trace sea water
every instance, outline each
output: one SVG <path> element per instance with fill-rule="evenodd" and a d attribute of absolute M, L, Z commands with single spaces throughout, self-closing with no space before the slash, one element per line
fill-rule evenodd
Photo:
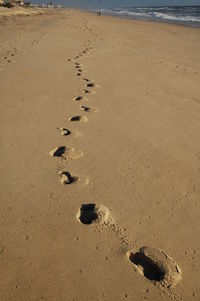
<path fill-rule="evenodd" d="M 169 6 L 171 7 L 166 6 L 164 7 L 125 7 L 106 9 L 101 9 L 102 13 L 109 15 L 113 15 L 132 18 L 135 19 L 150 20 L 182 24 L 195 26 L 200 27 L 200 6 Z"/>

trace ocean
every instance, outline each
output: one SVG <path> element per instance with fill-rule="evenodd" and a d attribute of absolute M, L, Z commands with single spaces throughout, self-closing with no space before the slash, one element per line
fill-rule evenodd
<path fill-rule="evenodd" d="M 111 9 L 101 9 L 102 13 L 108 15 L 112 15 L 131 18 L 133 19 L 150 20 L 164 22 L 175 23 L 198 27 L 200 27 L 200 6 L 173 6 L 167 7 L 143 7 L 139 8 L 133 7 L 126 7 Z"/>

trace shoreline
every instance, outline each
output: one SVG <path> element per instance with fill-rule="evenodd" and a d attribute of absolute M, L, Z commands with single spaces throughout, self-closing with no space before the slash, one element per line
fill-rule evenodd
<path fill-rule="evenodd" d="M 138 21 L 149 22 L 165 24 L 170 24 L 184 26 L 195 28 L 200 28 L 200 23 L 195 23 L 195 24 L 191 22 L 192 23 L 186 23 L 179 21 L 181 22 L 171 21 L 163 20 L 153 19 L 149 19 L 135 18 L 127 16 L 123 15 L 125 16 L 120 16 L 113 14 L 102 14 L 105 16 L 110 16 L 118 18 L 134 20 L 134 21 Z"/>
<path fill-rule="evenodd" d="M 48 7 L 42 8 L 44 7 L 37 5 L 39 6 L 34 5 L 36 6 L 25 7 L 27 8 L 20 7 L 6 8 L 1 8 L 0 6 L 0 16 L 16 16 L 16 15 L 20 16 L 27 15 L 30 13 L 31 15 L 35 14 L 52 12 L 53 13 L 57 11 L 66 11 L 64 10 L 74 11 L 92 14 L 92 15 L 96 15 L 96 12 L 90 10 L 78 8 L 64 7 Z M 191 28 L 195 28 L 199 29 L 200 28 L 200 24 L 185 23 L 180 21 L 180 22 L 171 21 L 165 20 L 159 20 L 136 18 L 123 15 L 110 14 L 106 14 L 102 13 L 102 16 L 107 17 L 111 17 L 119 19 L 136 21 L 137 22 L 152 23 L 165 24 L 183 26 Z"/>
<path fill-rule="evenodd" d="M 186 27 L 199 29 L 200 28 L 200 24 L 196 24 L 194 25 L 186 23 L 177 22 L 161 20 L 145 19 L 136 18 L 125 16 L 121 16 L 114 14 L 106 14 L 102 13 L 101 17 L 108 17 L 115 18 L 121 20 L 129 20 L 136 22 L 153 23 L 172 25 L 182 26 Z M 86 9 L 76 8 L 71 8 L 63 7 L 60 9 L 66 9 L 83 12 L 84 13 L 88 13 L 93 15 L 96 16 L 96 11 L 91 11 Z"/>
<path fill-rule="evenodd" d="M 191 25 L 173 22 L 168 22 L 156 20 L 150 20 L 140 19 L 128 17 L 122 17 L 111 14 L 102 14 L 101 17 L 110 18 L 111 18 L 112 21 L 112 18 L 120 21 L 120 20 L 132 22 L 136 24 L 152 24 L 162 25 L 172 27 L 182 28 L 198 30 L 200 28 L 200 24 L 199 26 L 193 26 Z M 71 9 L 75 11 L 80 11 L 80 12 L 85 13 L 92 14 L 90 15 L 96 16 L 96 13 L 94 12 L 82 9 Z"/>
<path fill-rule="evenodd" d="M 121 19 L 125 19 L 129 20 L 145 22 L 149 22 L 165 24 L 179 25 L 184 26 L 195 28 L 200 28 L 200 23 L 191 24 L 193 23 L 185 23 L 181 21 L 179 22 L 167 20 L 151 19 L 143 18 L 145 19 L 139 18 L 135 18 L 130 16 L 113 14 L 111 13 L 106 13 L 102 12 L 102 16 L 112 17 Z M 95 15 L 96 13 L 96 11 L 93 11 L 85 9 L 78 9 L 74 8 L 74 10 L 79 10 L 85 12 L 91 13 Z"/>

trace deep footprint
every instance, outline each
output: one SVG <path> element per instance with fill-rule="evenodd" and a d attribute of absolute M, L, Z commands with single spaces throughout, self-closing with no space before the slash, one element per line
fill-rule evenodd
<path fill-rule="evenodd" d="M 95 84 L 93 83 L 89 83 L 85 86 L 88 87 L 95 87 Z"/>
<path fill-rule="evenodd" d="M 82 108 L 80 109 L 86 112 L 90 112 L 91 110 L 89 107 L 81 105 L 83 106 L 79 107 Z"/>
<path fill-rule="evenodd" d="M 86 120 L 88 120 L 86 116 L 82 116 L 78 115 L 76 116 L 74 116 L 69 119 L 69 121 L 82 122 L 84 123 L 88 121 Z"/>
<path fill-rule="evenodd" d="M 131 252 L 128 252 L 128 257 L 131 262 L 138 267 L 139 272 L 145 277 L 150 280 L 161 283 L 168 287 L 172 287 L 176 285 L 181 279 L 181 270 L 179 266 L 169 256 L 159 249 L 147 247 L 144 247 L 139 250 L 140 251 L 135 253 Z"/>
<path fill-rule="evenodd" d="M 74 98 L 75 101 L 79 101 L 83 99 L 83 96 L 78 96 Z"/>
<path fill-rule="evenodd" d="M 75 117 L 71 117 L 70 120 L 71 121 L 80 121 L 81 120 L 81 116 L 73 116 Z"/>
<path fill-rule="evenodd" d="M 91 81 L 87 78 L 83 78 L 84 81 L 88 82 Z"/>
<path fill-rule="evenodd" d="M 71 134 L 70 130 L 69 130 L 65 128 L 59 128 L 61 135 L 66 136 Z"/>
<path fill-rule="evenodd" d="M 85 89 L 84 88 L 83 93 L 88 94 L 86 93 L 90 93 L 90 91 Z"/>
<path fill-rule="evenodd" d="M 109 224 L 113 224 L 114 221 L 111 215 L 110 216 L 110 211 L 103 205 L 99 205 L 91 203 L 87 204 L 82 204 L 76 216 L 79 222 L 84 223 L 82 224 L 89 225 L 95 223 Z"/>
<path fill-rule="evenodd" d="M 49 154 L 52 156 L 57 157 L 62 157 L 62 154 L 63 156 L 66 150 L 66 147 L 64 146 L 60 146 L 62 147 L 58 147 L 51 151 L 50 152 Z"/>
<path fill-rule="evenodd" d="M 80 150 L 75 150 L 77 149 L 71 148 L 72 149 L 65 147 L 67 146 L 60 146 L 50 151 L 49 155 L 55 157 L 59 157 L 63 159 L 63 160 L 72 159 L 77 159 L 84 155 L 83 154 Z"/>
<path fill-rule="evenodd" d="M 91 108 L 84 105 L 81 105 L 80 108 L 82 110 L 89 113 L 90 112 L 97 112 L 97 110 L 93 108 L 91 110 Z"/>
<path fill-rule="evenodd" d="M 72 99 L 75 101 L 83 101 L 87 102 L 88 100 L 88 98 L 84 96 L 78 96 Z"/>
<path fill-rule="evenodd" d="M 96 92 L 95 91 L 91 91 L 86 89 L 84 89 L 81 91 L 85 94 L 96 94 Z"/>
<path fill-rule="evenodd" d="M 92 88 L 96 87 L 99 88 L 99 85 L 98 85 L 94 83 L 91 82 L 86 84 L 86 88 Z"/>
<path fill-rule="evenodd" d="M 68 185 L 75 182 L 77 179 L 77 178 L 71 175 L 70 172 L 66 171 L 61 171 L 63 172 L 59 172 L 60 177 L 61 177 L 60 181 L 62 184 L 66 184 Z"/>

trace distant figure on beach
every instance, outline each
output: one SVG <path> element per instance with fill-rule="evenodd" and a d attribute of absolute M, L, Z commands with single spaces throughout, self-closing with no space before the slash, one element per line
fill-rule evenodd
<path fill-rule="evenodd" d="M 97 16 L 101 16 L 101 12 L 99 10 L 97 13 Z"/>

